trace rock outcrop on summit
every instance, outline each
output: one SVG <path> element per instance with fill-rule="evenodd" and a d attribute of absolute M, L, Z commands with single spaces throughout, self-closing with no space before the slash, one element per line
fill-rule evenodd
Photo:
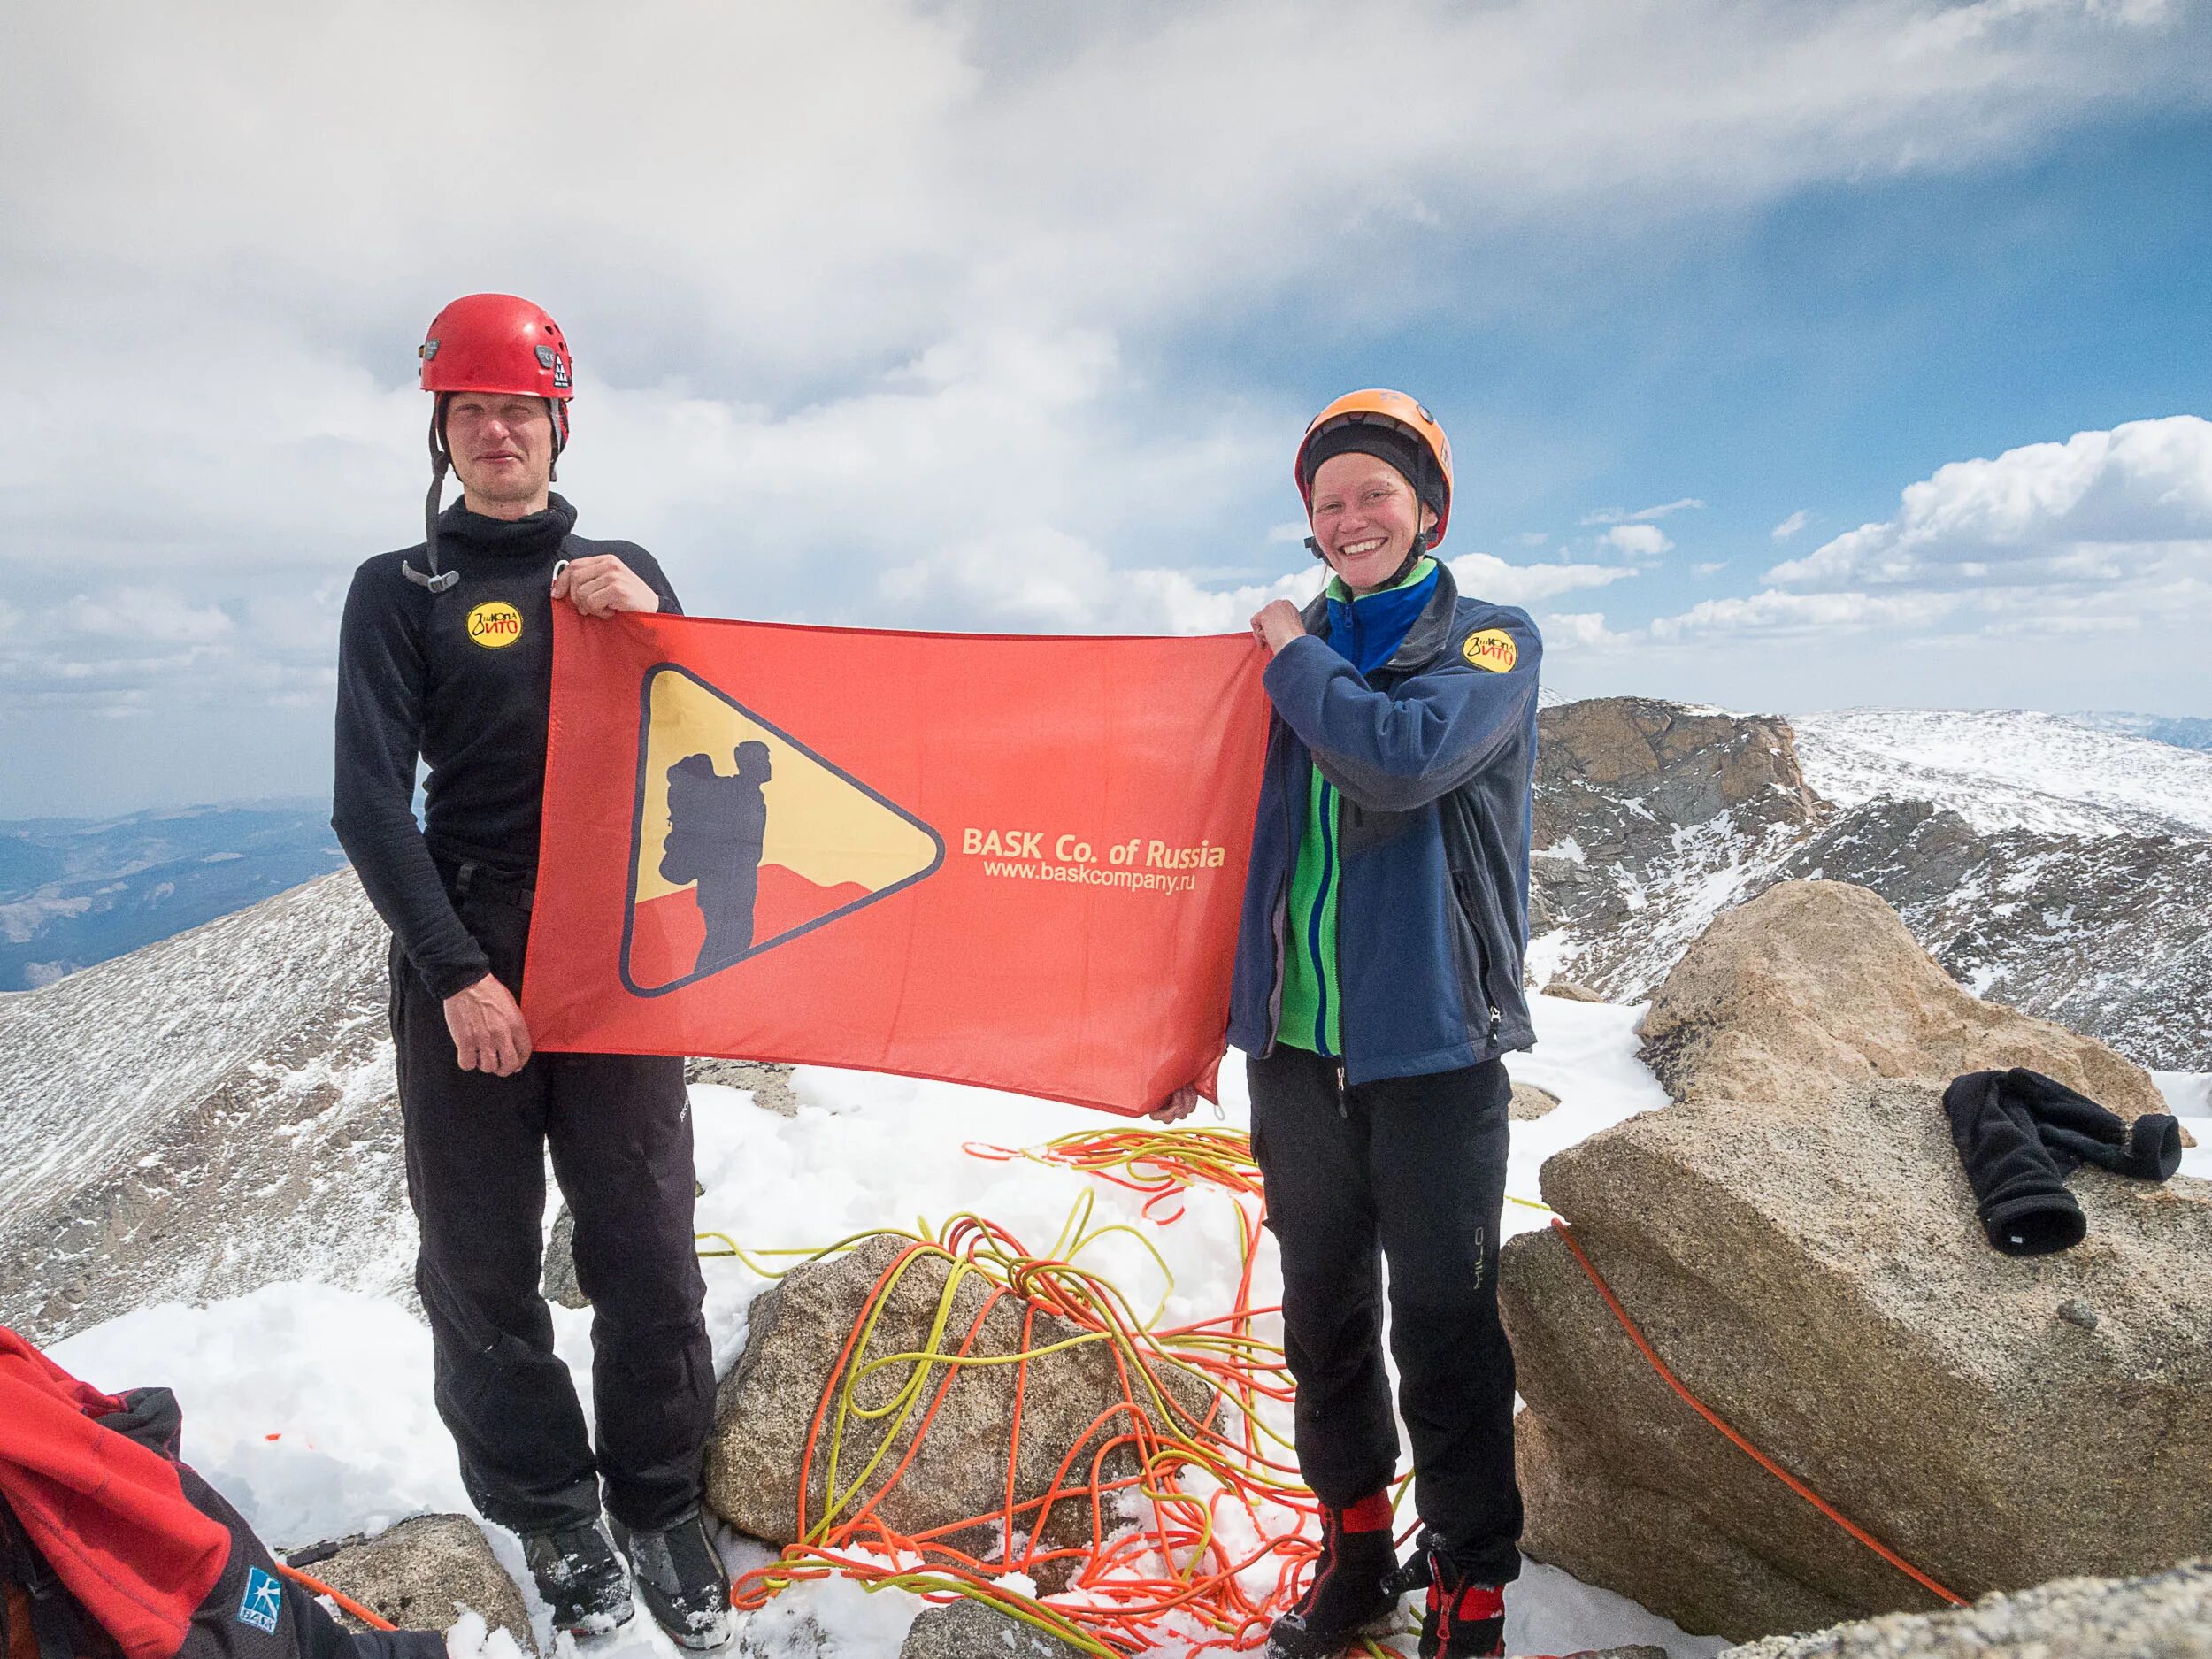
<path fill-rule="evenodd" d="M 2084 1169 L 2070 1183 L 2090 1223 L 2087 1240 L 2059 1256 L 2015 1259 L 1988 1248 L 1939 1102 L 1949 1070 L 2021 1063 L 2062 1073 L 2125 1115 L 2155 1102 L 2140 1073 L 2085 1039 L 1972 1002 L 1929 965 L 1903 959 L 1902 926 L 1870 895 L 1816 882 L 1778 889 L 1718 922 L 1655 997 L 1647 1029 L 1678 1102 L 1617 1125 L 1548 1161 L 1540 1189 L 1681 1383 L 1801 1481 L 1936 1580 L 1968 1598 L 2071 1575 L 2148 1573 L 2212 1549 L 2204 1485 L 2212 1444 L 2212 1185 L 2183 1177 L 2154 1186 Z M 1516 1425 L 1530 1553 L 1696 1629 L 1743 1639 L 1939 1603 L 1927 1591 L 1826 1519 L 1699 1417 L 1646 1363 L 1554 1228 L 1508 1242 L 1500 1290 L 1526 1407 Z M 1905 993 L 1848 981 L 1869 972 L 1909 980 Z"/>
<path fill-rule="evenodd" d="M 1939 1088 L 1966 1071 L 2021 1065 L 2055 1077 L 2126 1118 L 2168 1109 L 2149 1075 L 2093 1039 L 1967 995 L 1917 944 L 1893 910 L 1866 888 L 1839 881 L 1784 882 L 1716 920 L 1671 972 L 1642 1018 L 1643 1058 L 1677 1101 L 1784 1102 L 1895 1079 L 1918 1080 Z"/>
<path fill-rule="evenodd" d="M 1726 1650 L 1719 1659 L 2212 1659 L 2212 1560 L 2202 1560 L 2132 1579 L 2070 1578 L 2017 1593 L 1992 1595 L 1970 1607 L 1934 1615 L 1893 1615 L 1808 1634 L 1778 1636 Z"/>
<path fill-rule="evenodd" d="M 375 1536 L 355 1536 L 288 1553 L 286 1560 L 403 1629 L 445 1631 L 466 1611 L 480 1615 L 488 1628 L 507 1630 L 525 1655 L 538 1651 L 532 1625 L 519 1589 L 495 1556 L 477 1522 L 466 1516 L 428 1514 L 412 1517 Z M 365 1626 L 341 1609 L 342 1622 L 357 1630 Z"/>

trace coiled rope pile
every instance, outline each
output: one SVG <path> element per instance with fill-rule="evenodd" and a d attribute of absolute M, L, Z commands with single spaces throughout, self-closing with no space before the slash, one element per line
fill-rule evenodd
<path fill-rule="evenodd" d="M 970 1145 L 975 1157 L 1059 1166 L 1141 1195 L 1141 1217 L 1157 1228 L 1181 1222 L 1194 1188 L 1227 1196 L 1236 1217 L 1240 1271 L 1231 1310 L 1189 1325 L 1162 1325 L 1174 1279 L 1158 1248 L 1134 1226 L 1096 1218 L 1094 1194 L 1084 1194 L 1050 1248 L 1035 1253 L 996 1223 L 970 1214 L 901 1235 L 911 1240 L 878 1279 L 816 1409 L 800 1474 L 799 1538 L 774 1562 L 738 1578 L 733 1604 L 752 1610 L 792 1584 L 841 1574 L 872 1588 L 896 1586 L 939 1601 L 972 1596 L 1104 1659 L 1167 1646 L 1194 1653 L 1252 1648 L 1292 1601 L 1319 1533 L 1314 1497 L 1298 1480 L 1292 1448 L 1266 1422 L 1266 1406 L 1286 1406 L 1293 1392 L 1280 1348 L 1256 1333 L 1256 1322 L 1278 1310 L 1251 1305 L 1263 1214 L 1259 1176 L 1247 1134 L 1235 1130 L 1111 1128 L 1066 1135 L 1033 1150 Z M 1004 1505 L 998 1510 L 907 1536 L 884 1523 L 879 1500 L 905 1471 L 960 1370 L 982 1365 L 1017 1368 Z M 1018 1499 L 1014 1477 L 1031 1360 L 1087 1343 L 1110 1348 L 1122 1397 L 1100 1414 L 1041 1496 Z M 925 1346 L 863 1361 L 887 1296 L 917 1262 L 933 1256 L 949 1267 Z M 1166 1286 L 1150 1314 L 1141 1317 L 1122 1288 L 1080 1260 L 1112 1235 L 1135 1238 L 1157 1266 Z M 1095 1546 L 1055 1549 L 1041 1540 L 1041 1518 L 1071 1497 L 1092 1506 Z M 1028 1303 L 1020 1352 L 972 1354 L 986 1314 L 1009 1296 Z M 749 1252 L 724 1233 L 702 1233 L 702 1256 L 733 1257 L 772 1278 L 768 1256 L 817 1260 L 852 1248 L 869 1233 L 818 1250 Z M 1162 1380 L 1175 1366 L 1197 1374 L 1219 1392 L 1216 1406 L 1200 1421 Z M 1047 1604 L 1005 1580 L 1059 1560 L 1073 1581 Z M 949 1541 L 980 1526 L 1004 1542 L 1004 1558 L 983 1562 Z M 849 1430 L 881 1426 L 875 1450 L 856 1470 L 845 1448 Z M 1078 1336 L 1032 1346 L 1040 1310 L 1078 1327 Z M 978 1278 L 987 1286 L 980 1312 L 956 1320 L 955 1292 Z M 870 1377 L 904 1371 L 888 1402 L 864 1405 Z M 904 1455 L 869 1498 L 860 1498 L 910 1422 Z M 1126 1447 L 1137 1472 L 1110 1474 L 1109 1455 Z M 806 1513 L 819 1469 L 826 1513 Z"/>

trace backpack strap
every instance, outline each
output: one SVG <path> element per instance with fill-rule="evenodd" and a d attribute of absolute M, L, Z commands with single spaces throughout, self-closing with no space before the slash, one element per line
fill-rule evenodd
<path fill-rule="evenodd" d="M 27 1619 L 31 1647 L 40 1659 L 83 1659 L 82 1623 L 75 1603 L 46 1562 L 28 1542 L 4 1501 L 0 1501 L 0 1578 L 5 1580 L 6 1653 L 12 1659 L 19 1655 L 18 1619 Z"/>

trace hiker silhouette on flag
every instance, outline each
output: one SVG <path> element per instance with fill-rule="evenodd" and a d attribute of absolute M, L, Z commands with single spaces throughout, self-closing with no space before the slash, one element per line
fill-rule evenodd
<path fill-rule="evenodd" d="M 698 972 L 732 963 L 751 949 L 767 816 L 764 788 L 771 775 L 770 749 L 764 742 L 749 740 L 734 747 L 735 776 L 721 776 L 708 754 L 688 754 L 667 770 L 669 827 L 659 867 L 661 876 L 672 883 L 691 883 L 706 930 L 692 972 Z"/>

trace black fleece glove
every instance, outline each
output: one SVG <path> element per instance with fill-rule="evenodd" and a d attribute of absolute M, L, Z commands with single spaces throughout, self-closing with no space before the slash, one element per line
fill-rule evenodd
<path fill-rule="evenodd" d="M 1944 1106 L 1955 1147 L 1977 1199 L 1978 1217 L 1993 1248 L 2014 1256 L 2034 1256 L 2064 1250 L 2085 1236 L 2085 1220 L 2063 1179 L 2085 1160 L 2117 1174 L 2162 1180 L 2177 1170 L 2181 1150 L 2178 1122 L 2169 1114 L 2146 1114 L 2131 1125 L 2078 1092 L 2039 1072 L 2016 1068 L 1969 1073 L 1955 1079 L 1944 1093 Z"/>

